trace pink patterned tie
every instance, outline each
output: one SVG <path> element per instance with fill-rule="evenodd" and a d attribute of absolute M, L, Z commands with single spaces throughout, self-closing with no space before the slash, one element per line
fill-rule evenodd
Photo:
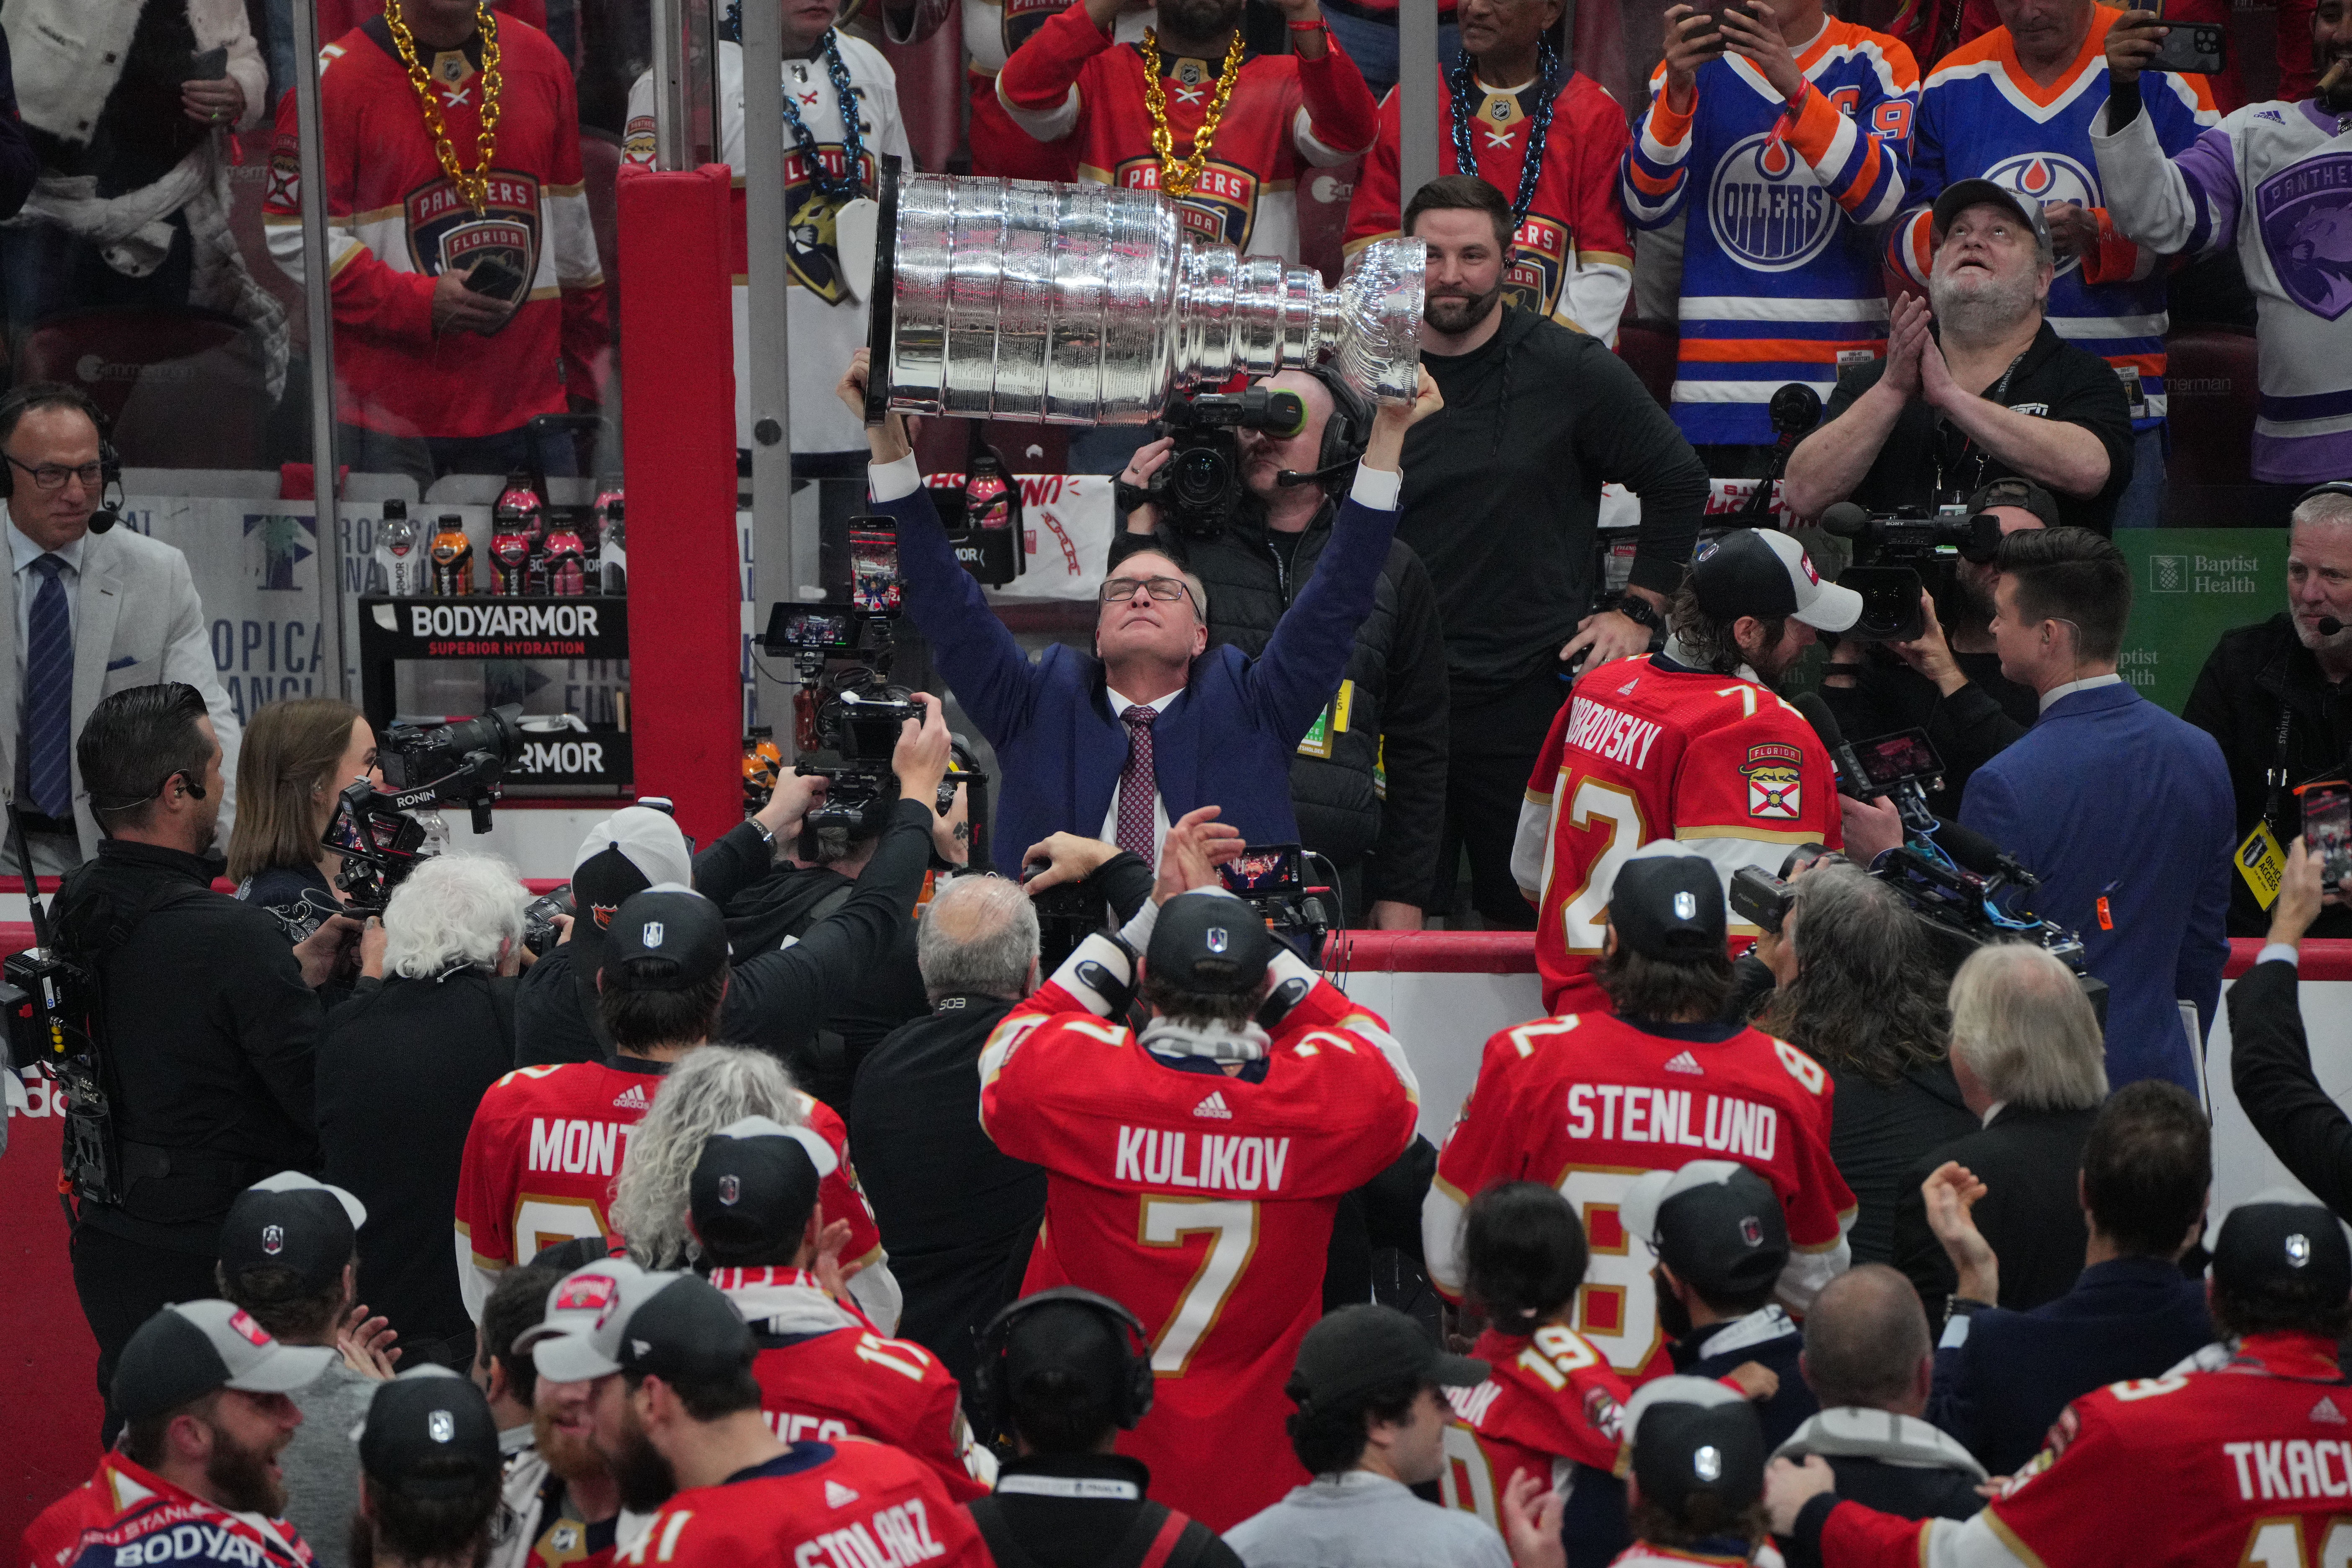
<path fill-rule="evenodd" d="M 1152 730 L 1158 712 L 1148 705 L 1129 705 L 1120 714 L 1129 731 L 1131 746 L 1119 780 L 1116 843 L 1120 849 L 1134 854 L 1149 864 L 1156 864 L 1154 836 L 1154 799 L 1157 795 Z"/>

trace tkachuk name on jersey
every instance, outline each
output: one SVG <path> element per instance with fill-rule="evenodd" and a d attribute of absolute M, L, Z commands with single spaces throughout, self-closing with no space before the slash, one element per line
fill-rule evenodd
<path fill-rule="evenodd" d="M 526 1169 L 542 1173 L 614 1174 L 626 1152 L 627 1143 L 635 1128 L 630 1123 L 533 1117 Z"/>
<path fill-rule="evenodd" d="M 945 1549 L 933 1536 L 923 1501 L 911 1499 L 877 1511 L 870 1520 L 825 1532 L 801 1543 L 794 1552 L 795 1568 L 818 1568 L 819 1563 L 830 1563 L 833 1568 L 899 1568 L 945 1555 Z"/>
<path fill-rule="evenodd" d="M 1563 744 L 1640 769 L 1664 728 L 1659 722 L 1638 718 L 1580 696 L 1573 700 L 1571 719 Z"/>
<path fill-rule="evenodd" d="M 2248 1501 L 2341 1498 L 2352 1495 L 2352 1440 L 2275 1440 L 2221 1444 L 2222 1451 L 2232 1462 L 2242 1499 Z"/>
<path fill-rule="evenodd" d="M 1149 1184 L 1246 1192 L 1279 1192 L 1290 1151 L 1291 1138 L 1200 1134 L 1188 1152 L 1193 1134 L 1124 1126 L 1119 1131 L 1113 1180 Z"/>
<path fill-rule="evenodd" d="M 1695 1091 L 1631 1085 L 1576 1083 L 1567 1095 L 1568 1133 L 1577 1139 L 1675 1144 L 1729 1153 L 1769 1164 L 1777 1149 L 1779 1114 L 1775 1107 L 1729 1096 L 1706 1093 L 1703 1116 L 1695 1110 Z"/>

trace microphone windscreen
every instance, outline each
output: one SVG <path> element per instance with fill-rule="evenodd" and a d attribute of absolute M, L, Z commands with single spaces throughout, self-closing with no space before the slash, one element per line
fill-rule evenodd
<path fill-rule="evenodd" d="M 120 513 L 112 506 L 101 506 L 93 512 L 88 523 L 89 531 L 101 534 L 110 530 L 120 520 Z"/>
<path fill-rule="evenodd" d="M 1990 876 L 1999 872 L 2002 849 L 1988 837 L 1954 821 L 1939 818 L 1933 839 L 1961 867 L 1979 875 Z"/>
<path fill-rule="evenodd" d="M 1841 725 L 1823 700 L 1815 692 L 1809 691 L 1799 694 L 1791 700 L 1791 704 L 1813 729 L 1824 745 L 1834 754 L 1846 745 Z"/>
<path fill-rule="evenodd" d="M 1820 526 L 1832 534 L 1845 538 L 1859 537 L 1867 528 L 1868 513 L 1863 507 L 1849 501 L 1841 501 L 1825 508 L 1820 518 Z"/>
<path fill-rule="evenodd" d="M 2334 637 L 2343 630 L 2344 623 L 2332 616 L 2323 616 L 2316 622 L 2316 628 L 2323 637 Z"/>

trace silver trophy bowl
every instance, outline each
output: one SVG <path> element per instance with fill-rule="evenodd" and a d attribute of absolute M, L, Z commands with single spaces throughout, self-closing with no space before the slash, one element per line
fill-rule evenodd
<path fill-rule="evenodd" d="M 1356 391 L 1375 403 L 1409 403 L 1416 392 L 1425 247 L 1418 238 L 1375 241 L 1337 289 L 1325 289 L 1316 270 L 1184 239 L 1173 204 L 1155 192 L 1115 190 L 1108 186 L 896 173 L 886 167 L 876 255 L 867 417 L 877 420 L 885 410 L 1070 425 L 1147 423 L 1177 394 L 1218 386 L 1237 374 L 1256 376 L 1327 363 Z"/>

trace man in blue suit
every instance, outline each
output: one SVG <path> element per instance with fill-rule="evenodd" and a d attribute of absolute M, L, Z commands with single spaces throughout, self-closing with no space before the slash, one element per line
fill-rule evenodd
<path fill-rule="evenodd" d="M 1973 774 L 1963 796 L 1961 822 L 2009 850 L 2042 879 L 2040 889 L 2024 901 L 2038 914 L 2081 932 L 2090 973 L 2110 987 L 2105 1026 L 2110 1084 L 2156 1078 L 2198 1091 L 2197 1072 L 2179 1003 L 2195 1004 L 2200 1040 L 2216 1015 L 2224 963 L 2234 806 L 2226 764 L 2210 735 L 2143 700 L 2116 671 L 2132 594 L 2126 561 L 2112 542 L 2082 528 L 2013 532 L 2000 546 L 1992 632 L 2003 675 L 2037 691 L 2041 713 L 2032 730 Z"/>
<path fill-rule="evenodd" d="M 1106 840 L 1152 863 L 1171 822 L 1212 803 L 1249 845 L 1297 842 L 1289 789 L 1291 755 L 1340 683 L 1392 541 L 1404 430 L 1443 405 L 1433 380 L 1423 370 L 1415 403 L 1379 409 L 1352 492 L 1338 511 L 1329 545 L 1258 658 L 1208 642 L 1203 589 L 1164 554 L 1140 551 L 1123 559 L 1104 592 L 1092 657 L 1055 644 L 1033 665 L 957 560 L 919 476 L 899 415 L 869 430 L 873 503 L 895 521 L 906 611 L 937 650 L 937 666 L 996 752 L 1001 789 L 992 851 L 1000 867 L 1017 868 L 1027 848 L 1061 830 Z M 863 416 L 868 354 L 860 349 L 836 391 Z"/>

